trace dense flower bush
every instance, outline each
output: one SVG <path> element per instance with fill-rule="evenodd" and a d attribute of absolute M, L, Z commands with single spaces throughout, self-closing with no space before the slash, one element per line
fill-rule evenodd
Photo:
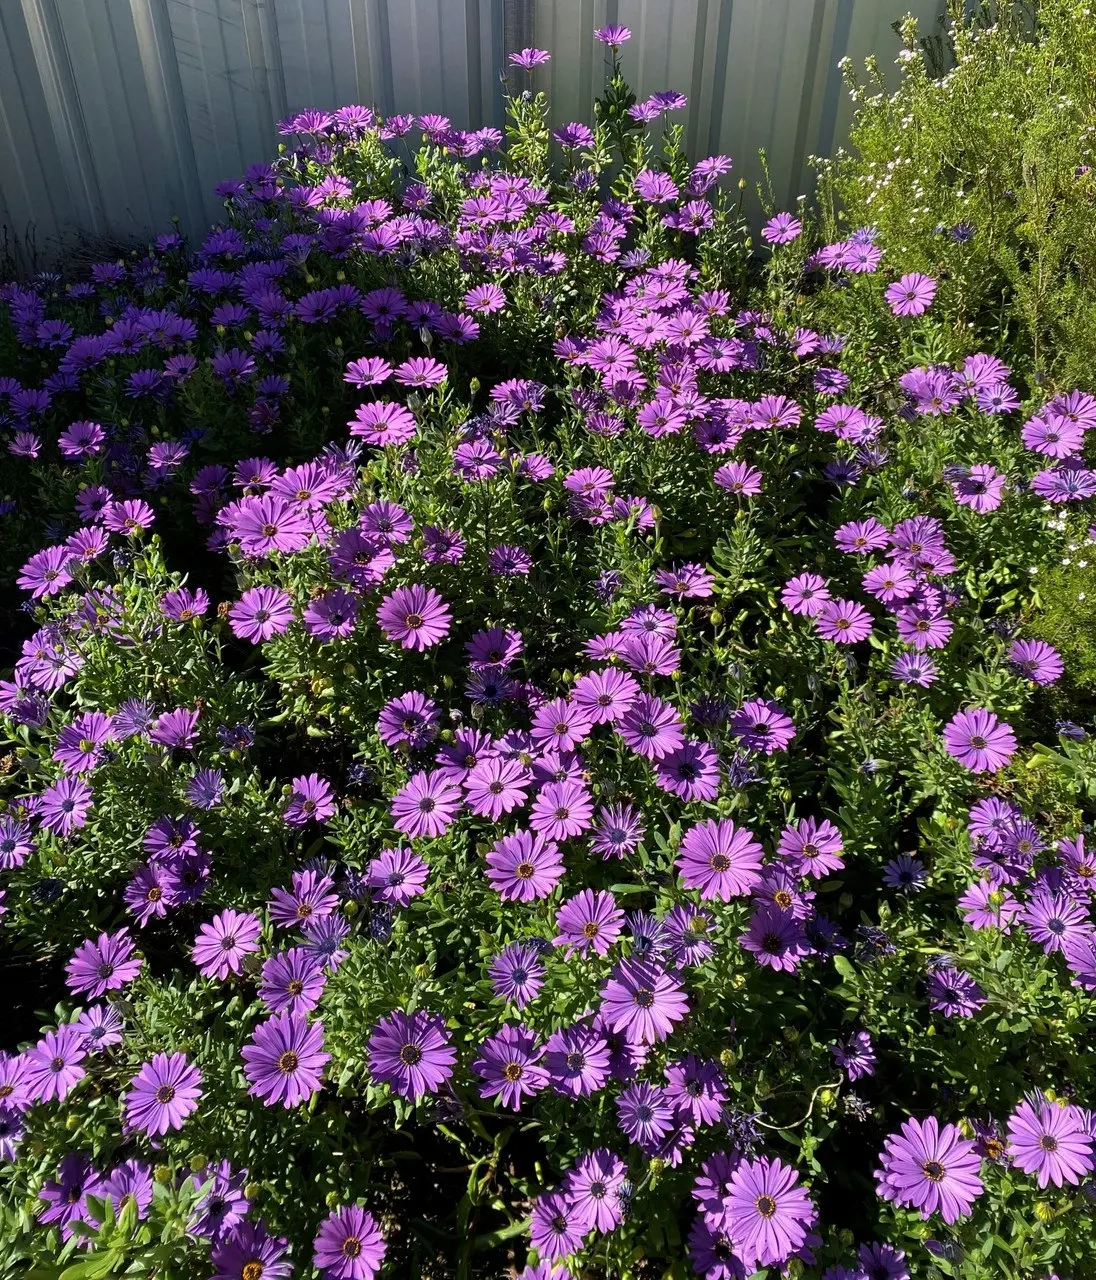
<path fill-rule="evenodd" d="M 267 1280 L 285 1276 L 636 1276 L 1019 1277 L 1092 1274 L 1094 875 L 1086 843 L 1096 776 L 1093 742 L 1050 699 L 1070 660 L 1033 632 L 1033 569 L 1058 564 L 1096 487 L 1083 453 L 1096 399 L 969 347 L 934 273 L 869 228 L 819 244 L 801 210 L 765 222 L 765 268 L 756 274 L 728 157 L 686 160 L 673 91 L 637 103 L 618 69 L 624 29 L 599 31 L 613 70 L 593 122 L 547 131 L 545 99 L 512 85 L 507 136 L 352 107 L 287 120 L 284 155 L 223 188 L 229 219 L 194 251 L 167 235 L 143 258 L 97 266 L 87 284 L 5 285 L 0 400 L 22 491 L 49 494 L 55 525 L 18 571 L 34 625 L 0 694 L 5 740 L 0 844 L 7 956 L 23 982 L 0 1071 L 0 1255 L 11 1270 L 83 1280 L 115 1273 Z M 547 52 L 523 50 L 509 74 L 533 79 Z"/>

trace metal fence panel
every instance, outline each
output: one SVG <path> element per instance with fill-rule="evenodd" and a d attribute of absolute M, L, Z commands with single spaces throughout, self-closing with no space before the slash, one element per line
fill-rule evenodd
<path fill-rule="evenodd" d="M 751 183 L 760 176 L 756 148 L 767 148 L 777 201 L 785 205 L 809 187 L 808 155 L 829 153 L 847 132 L 851 111 L 835 64 L 845 52 L 859 62 L 873 50 L 888 64 L 898 44 L 888 26 L 909 9 L 930 29 L 943 4 L 937 0 L 0 0 L 0 223 L 19 254 L 42 261 L 79 241 L 122 243 L 166 228 L 173 217 L 194 234 L 219 216 L 213 187 L 274 153 L 277 121 L 296 110 L 355 102 L 382 110 L 446 114 L 458 126 L 502 125 L 501 68 L 519 39 L 550 49 L 553 62 L 533 73 L 532 85 L 551 94 L 553 123 L 589 119 L 593 100 L 604 86 L 608 62 L 591 35 L 595 26 L 621 22 L 634 32 L 624 51 L 625 70 L 640 96 L 674 87 L 690 96 L 683 119 L 692 155 L 724 152 Z"/>

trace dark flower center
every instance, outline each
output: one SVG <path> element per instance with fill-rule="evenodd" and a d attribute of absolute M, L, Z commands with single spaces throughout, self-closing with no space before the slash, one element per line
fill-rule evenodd
<path fill-rule="evenodd" d="M 163 889 L 159 886 L 151 886 L 146 893 L 146 901 L 153 903 L 162 900 L 163 894 Z M 109 975 L 102 973 L 102 968 L 107 966 L 102 966 L 100 970 L 100 976 L 105 977 Z"/>
<path fill-rule="evenodd" d="M 1059 936 L 1063 935 L 1066 931 L 1066 924 L 1061 918 L 1053 917 L 1047 920 L 1046 925 L 1047 931 L 1054 935 Z"/>
<path fill-rule="evenodd" d="M 944 1166 L 939 1162 L 934 1160 L 930 1160 L 923 1163 L 922 1168 L 924 1173 L 929 1180 L 934 1183 L 938 1183 L 943 1180 L 946 1172 Z"/>
<path fill-rule="evenodd" d="M 422 1058 L 422 1051 L 420 1047 L 414 1044 L 405 1044 L 399 1051 L 399 1061 L 406 1066 L 413 1066 L 419 1063 Z"/>
<path fill-rule="evenodd" d="M 102 962 L 97 969 L 97 976 L 101 979 L 109 978 L 114 973 L 114 966 L 106 962 Z"/>
<path fill-rule="evenodd" d="M 1039 1147 L 1043 1150 L 1049 1152 L 1055 1152 L 1058 1148 L 1058 1142 L 1056 1138 L 1049 1134 L 1042 1134 L 1039 1139 Z"/>
<path fill-rule="evenodd" d="M 536 869 L 534 864 L 528 861 L 522 861 L 515 867 L 515 874 L 517 878 L 524 880 L 530 879 L 534 874 Z"/>
<path fill-rule="evenodd" d="M 277 1061 L 277 1065 L 280 1070 L 287 1074 L 291 1073 L 297 1070 L 299 1066 L 299 1057 L 297 1053 L 291 1050 L 287 1050 L 281 1054 Z"/>
<path fill-rule="evenodd" d="M 417 629 L 422 627 L 423 623 L 422 615 L 411 613 L 405 616 L 405 626 L 410 629 Z"/>
<path fill-rule="evenodd" d="M 582 928 L 582 936 L 588 939 L 592 939 L 597 937 L 599 933 L 599 924 L 595 921 L 587 921 Z"/>
<path fill-rule="evenodd" d="M 973 735 L 970 739 L 970 747 L 977 750 L 984 750 L 987 745 L 987 740 L 983 737 L 979 735 Z"/>
<path fill-rule="evenodd" d="M 55 1057 L 50 1062 L 50 1070 L 54 1072 L 59 1072 L 65 1068 L 65 1060 L 60 1057 Z"/>
<path fill-rule="evenodd" d="M 293 996 L 300 996 L 303 992 L 303 981 L 299 979 L 292 979 L 287 985 L 287 993 Z"/>
<path fill-rule="evenodd" d="M 755 1202 L 755 1208 L 762 1218 L 769 1219 L 773 1217 L 777 1210 L 777 1205 L 775 1200 L 771 1196 L 765 1195 L 760 1195 Z"/>
<path fill-rule="evenodd" d="M 507 1063 L 503 1069 L 503 1075 L 506 1080 L 510 1082 L 516 1082 L 522 1078 L 524 1071 L 523 1065 L 515 1060 Z"/>
<path fill-rule="evenodd" d="M 773 900 L 775 905 L 783 909 L 787 909 L 791 907 L 793 902 L 792 894 L 788 891 L 783 889 L 775 892 L 773 896 Z"/>
<path fill-rule="evenodd" d="M 643 1009 L 650 1008 L 654 1002 L 654 995 L 652 990 L 645 988 L 639 988 L 634 993 L 633 1001 L 636 1007 Z"/>
<path fill-rule="evenodd" d="M 776 955 L 782 953 L 783 949 L 781 938 L 778 934 L 771 932 L 765 934 L 761 942 L 761 947 L 765 952 Z"/>
<path fill-rule="evenodd" d="M 731 866 L 730 860 L 725 854 L 719 853 L 711 855 L 710 862 L 710 867 L 715 871 L 721 873 L 726 872 Z"/>
<path fill-rule="evenodd" d="M 554 817 L 558 820 L 564 820 L 568 818 L 569 814 L 569 808 L 562 806 L 555 808 Z"/>
<path fill-rule="evenodd" d="M 276 536 L 278 532 L 278 527 L 274 524 L 268 523 L 262 527 L 262 532 L 264 537 L 271 538 Z"/>
<path fill-rule="evenodd" d="M 362 1244 L 360 1238 L 355 1236 L 348 1236 L 342 1243 L 340 1251 L 343 1257 L 350 1259 L 358 1258 L 362 1252 Z"/>
<path fill-rule="evenodd" d="M 164 1084 L 156 1090 L 155 1099 L 160 1104 L 165 1105 L 171 1102 L 175 1096 L 176 1091 L 173 1086 Z"/>
<path fill-rule="evenodd" d="M 251 1259 L 245 1263 L 241 1271 L 241 1280 L 260 1280 L 264 1273 L 264 1267 L 262 1262 L 257 1259 Z"/>

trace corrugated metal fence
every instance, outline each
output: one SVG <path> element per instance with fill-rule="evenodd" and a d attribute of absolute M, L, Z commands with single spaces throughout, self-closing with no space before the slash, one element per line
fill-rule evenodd
<path fill-rule="evenodd" d="M 828 153 L 845 134 L 851 112 L 836 64 L 847 53 L 859 64 L 872 51 L 888 66 L 899 44 L 889 25 L 911 10 L 927 32 L 934 26 L 944 0 L 0 0 L 0 222 L 26 260 L 32 247 L 41 261 L 79 236 L 123 241 L 165 228 L 174 214 L 190 232 L 198 232 L 222 212 L 211 188 L 275 152 L 275 122 L 298 109 L 360 103 L 384 112 L 445 113 L 460 128 L 502 123 L 501 70 L 507 53 L 531 43 L 551 50 L 554 60 L 534 73 L 534 84 L 551 95 L 554 123 L 590 119 L 591 102 L 604 85 L 605 53 L 591 36 L 595 26 L 621 22 L 634 32 L 623 54 L 626 72 L 640 96 L 672 87 L 688 94 L 689 153 L 727 152 L 748 180 L 758 177 L 757 147 L 767 149 L 778 199 L 788 203 L 808 187 L 807 155 Z"/>

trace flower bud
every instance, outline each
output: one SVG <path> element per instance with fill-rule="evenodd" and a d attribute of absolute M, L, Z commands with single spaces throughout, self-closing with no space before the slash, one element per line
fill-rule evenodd
<path fill-rule="evenodd" d="M 172 1170 L 167 1165 L 159 1165 L 154 1168 L 153 1177 L 155 1182 L 164 1186 L 172 1180 Z"/>

